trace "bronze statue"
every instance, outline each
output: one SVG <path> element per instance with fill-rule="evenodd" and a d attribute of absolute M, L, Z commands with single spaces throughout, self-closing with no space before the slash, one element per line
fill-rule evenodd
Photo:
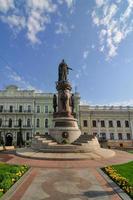
<path fill-rule="evenodd" d="M 69 70 L 72 70 L 72 68 L 69 68 L 67 64 L 65 63 L 64 58 L 60 64 L 59 63 L 58 74 L 58 81 L 67 81 L 67 76 L 69 72 Z"/>
<path fill-rule="evenodd" d="M 53 106 L 54 112 L 56 112 L 57 104 L 57 97 L 55 93 L 53 96 Z"/>
<path fill-rule="evenodd" d="M 61 95 L 61 99 L 63 111 L 66 111 L 67 109 L 67 104 L 68 96 L 65 92 L 64 90 Z"/>
<path fill-rule="evenodd" d="M 74 111 L 74 105 L 75 107 L 74 103 L 75 105 L 74 100 L 74 94 L 72 94 L 70 100 L 70 105 L 72 109 L 72 114 Z"/>

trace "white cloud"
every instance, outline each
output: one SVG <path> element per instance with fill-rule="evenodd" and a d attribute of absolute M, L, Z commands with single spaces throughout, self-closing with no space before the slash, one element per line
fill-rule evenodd
<path fill-rule="evenodd" d="M 14 83 L 18 85 L 20 88 L 25 89 L 31 90 L 35 90 L 35 92 L 43 92 L 32 85 L 27 81 L 25 79 L 9 66 L 6 66 L 6 78 L 7 76 L 9 80 Z"/>
<path fill-rule="evenodd" d="M 63 4 L 65 2 L 67 4 L 68 8 L 70 8 L 74 5 L 74 1 L 76 0 L 58 0 L 58 1 L 59 4 Z"/>
<path fill-rule="evenodd" d="M 27 18 L 27 30 L 28 28 L 27 35 L 28 39 L 34 44 L 34 43 L 38 43 L 40 42 L 37 36 L 38 33 L 44 30 L 45 30 L 47 24 L 50 23 L 50 18 L 48 14 L 56 11 L 56 7 L 57 8 L 55 4 L 53 4 L 51 0 L 37 0 L 39 1 L 33 0 L 27 0 L 28 20 Z"/>
<path fill-rule="evenodd" d="M 59 6 L 62 2 L 62 4 L 66 4 L 69 10 L 70 9 L 71 10 L 74 4 L 74 0 L 60 0 L 56 1 L 52 0 L 23 0 L 23 4 L 20 5 L 22 6 L 18 6 L 17 1 L 18 0 L 0 0 L 0 12 L 1 10 L 0 16 L 0 20 L 3 22 L 8 24 L 12 30 L 17 32 L 23 29 L 25 30 L 27 38 L 32 44 L 39 43 L 41 42 L 38 35 L 40 32 L 44 31 L 49 23 L 51 23 L 51 17 L 59 8 Z M 62 33 L 69 33 L 69 29 L 73 30 L 74 26 L 71 26 L 68 30 L 68 28 L 65 24 L 61 23 L 59 23 L 56 32 L 57 34 Z"/>
<path fill-rule="evenodd" d="M 73 6 L 74 0 L 66 0 L 64 1 L 68 4 L 67 5 L 69 8 Z"/>
<path fill-rule="evenodd" d="M 55 31 L 56 34 L 63 34 L 66 33 L 64 34 L 70 33 L 68 28 L 66 24 L 61 22 L 57 22 L 59 23 L 56 23 L 56 27 L 57 27 Z"/>
<path fill-rule="evenodd" d="M 119 9 L 121 3 L 122 4 L 124 2 L 119 0 L 115 2 L 117 3 L 112 3 L 106 0 L 104 2 L 96 0 L 96 6 L 92 12 L 92 19 L 94 24 L 98 27 L 99 27 L 99 37 L 100 45 L 99 50 L 105 54 L 108 60 L 116 55 L 117 55 L 117 51 L 120 43 L 124 40 L 131 31 L 133 31 L 133 21 L 131 17 L 132 15 L 133 17 L 133 0 L 126 0 L 127 2 L 127 6 L 124 11 Z"/>
<path fill-rule="evenodd" d="M 8 23 L 11 28 L 16 27 L 20 30 L 20 29 L 24 28 L 26 24 L 25 23 L 25 18 L 20 16 L 14 15 L 10 15 L 12 16 L 1 16 L 1 20 L 6 23 Z"/>
<path fill-rule="evenodd" d="M 104 2 L 104 0 L 96 0 L 96 5 L 99 7 L 103 6 Z"/>
<path fill-rule="evenodd" d="M 89 54 L 89 50 L 85 50 L 83 53 L 83 58 L 86 59 L 87 58 Z"/>
<path fill-rule="evenodd" d="M 6 11 L 7 13 L 9 9 L 14 8 L 14 0 L 0 0 L 0 12 L 6 13 Z"/>
<path fill-rule="evenodd" d="M 130 100 L 121 101 L 119 101 L 117 102 L 118 101 L 114 102 L 108 103 L 109 106 L 113 105 L 114 106 L 133 106 L 133 99 L 128 99 Z"/>

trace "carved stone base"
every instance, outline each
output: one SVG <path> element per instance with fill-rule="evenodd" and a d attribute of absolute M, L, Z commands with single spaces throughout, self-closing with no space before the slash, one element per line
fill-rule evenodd
<path fill-rule="evenodd" d="M 54 121 L 54 128 L 50 129 L 49 132 L 50 136 L 54 139 L 55 139 L 57 143 L 62 144 L 60 143 L 64 144 L 68 144 L 66 143 L 70 144 L 74 142 L 81 134 L 81 132 L 78 127 L 77 121 L 76 119 L 72 117 L 73 118 L 63 117 L 65 118 L 61 117 L 63 118 L 54 118 L 53 123 Z"/>

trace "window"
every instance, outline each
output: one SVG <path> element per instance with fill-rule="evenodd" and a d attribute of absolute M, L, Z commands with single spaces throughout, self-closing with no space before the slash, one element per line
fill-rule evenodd
<path fill-rule="evenodd" d="M 131 140 L 131 134 L 129 133 L 127 133 L 127 140 Z"/>
<path fill-rule="evenodd" d="M 19 107 L 19 112 L 22 112 L 23 108 L 21 104 Z"/>
<path fill-rule="evenodd" d="M 12 127 L 12 119 L 10 117 L 9 122 L 9 127 Z"/>
<path fill-rule="evenodd" d="M 2 125 L 2 119 L 0 117 L 0 128 Z"/>
<path fill-rule="evenodd" d="M 113 121 L 109 121 L 109 127 L 113 127 Z"/>
<path fill-rule="evenodd" d="M 96 121 L 97 120 L 93 120 L 92 123 L 93 127 L 96 127 L 97 126 Z"/>
<path fill-rule="evenodd" d="M 36 127 L 40 127 L 40 120 L 38 118 L 37 121 Z"/>
<path fill-rule="evenodd" d="M 40 113 L 40 106 L 37 106 L 37 113 Z"/>
<path fill-rule="evenodd" d="M 100 137 L 104 140 L 106 140 L 106 133 L 100 133 Z"/>
<path fill-rule="evenodd" d="M 32 106 L 28 105 L 28 112 L 31 112 L 31 107 Z"/>
<path fill-rule="evenodd" d="M 101 127 L 105 127 L 105 121 L 103 120 L 101 120 Z"/>
<path fill-rule="evenodd" d="M 48 128 L 48 119 L 45 119 L 45 128 Z"/>
<path fill-rule="evenodd" d="M 9 108 L 9 112 L 13 112 L 13 106 L 10 106 Z"/>
<path fill-rule="evenodd" d="M 22 120 L 20 118 L 18 121 L 18 126 L 21 127 L 22 127 Z"/>
<path fill-rule="evenodd" d="M 26 134 L 26 140 L 28 141 L 30 138 L 30 133 L 28 131 Z"/>
<path fill-rule="evenodd" d="M 83 120 L 83 126 L 86 127 L 88 126 L 87 120 Z"/>
<path fill-rule="evenodd" d="M 27 127 L 31 127 L 31 120 L 29 119 L 27 119 Z"/>
<path fill-rule="evenodd" d="M 121 122 L 119 121 L 117 121 L 117 127 L 121 127 Z"/>
<path fill-rule="evenodd" d="M 122 133 L 118 133 L 118 139 L 121 140 L 122 140 Z"/>
<path fill-rule="evenodd" d="M 125 123 L 125 127 L 129 127 L 129 121 L 126 120 Z"/>
<path fill-rule="evenodd" d="M 3 105 L 0 105 L 0 112 L 3 112 Z"/>
<path fill-rule="evenodd" d="M 114 140 L 114 133 L 110 133 L 110 140 Z"/>
<path fill-rule="evenodd" d="M 48 106 L 45 106 L 45 113 L 48 113 Z"/>

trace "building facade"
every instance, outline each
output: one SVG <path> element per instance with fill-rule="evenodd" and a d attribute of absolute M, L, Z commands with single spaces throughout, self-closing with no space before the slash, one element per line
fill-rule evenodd
<path fill-rule="evenodd" d="M 92 106 L 80 105 L 80 114 L 79 119 L 80 117 L 81 132 L 84 134 L 88 134 L 90 133 L 96 136 L 101 144 L 101 146 L 110 148 L 115 147 L 122 147 L 126 148 L 129 147 L 133 147 L 133 107 L 129 107 L 129 106 L 125 107 L 119 106 Z"/>
<path fill-rule="evenodd" d="M 49 130 L 52 126 L 53 106 L 53 93 L 37 93 L 33 90 L 20 90 L 17 86 L 11 85 L 0 91 L 0 137 L 3 144 L 4 141 L 4 144 L 9 145 L 19 145 L 21 137 L 22 137 L 23 143 L 30 142 L 34 134 L 48 134 Z M 75 94 L 75 112 L 77 113 L 77 117 L 78 119 L 79 111 L 79 101 L 80 99 L 78 94 Z"/>
<path fill-rule="evenodd" d="M 53 108 L 53 93 L 37 93 L 33 90 L 20 90 L 17 86 L 11 85 L 0 91 L 0 141 L 6 145 L 19 145 L 22 136 L 23 143 L 26 144 L 30 143 L 34 134 L 49 134 L 49 128 L 52 128 Z M 78 93 L 75 93 L 75 106 L 74 111 L 80 127 L 82 134 L 92 134 L 98 137 L 101 146 L 110 148 L 115 147 L 133 147 L 133 107 L 123 107 L 109 106 L 111 107 L 103 106 L 104 107 L 98 106 L 80 105 L 80 97 Z"/>

